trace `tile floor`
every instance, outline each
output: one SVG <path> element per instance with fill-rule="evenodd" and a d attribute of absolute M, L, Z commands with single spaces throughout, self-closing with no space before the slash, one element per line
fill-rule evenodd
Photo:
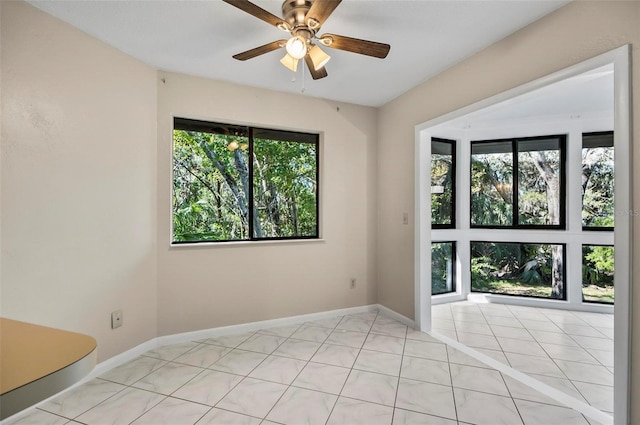
<path fill-rule="evenodd" d="M 462 343 L 571 396 L 589 404 L 598 409 L 609 413 L 613 413 L 613 315 L 505 305 L 459 302 L 433 306 L 432 314 L 434 331 Z"/>
<path fill-rule="evenodd" d="M 509 425 L 598 424 L 592 420 L 429 335 L 414 330 L 376 311 L 343 316 L 295 325 L 166 346 L 149 352 L 47 402 L 10 424 L 199 424 L 238 424 L 333 425 L 366 424 Z M 609 318 L 579 313 L 561 314 L 554 311 L 513 307 L 457 303 L 434 308 L 434 320 L 440 332 L 526 372 L 548 384 L 560 388 L 567 386 L 575 397 L 610 409 L 610 404 L 591 396 L 611 384 L 611 366 L 604 341 L 610 341 L 611 329 Z"/>

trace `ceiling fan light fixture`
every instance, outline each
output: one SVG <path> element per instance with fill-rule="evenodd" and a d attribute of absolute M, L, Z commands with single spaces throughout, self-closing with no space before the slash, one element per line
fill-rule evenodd
<path fill-rule="evenodd" d="M 317 45 L 313 45 L 313 46 L 309 51 L 309 56 L 311 60 L 316 71 L 320 69 L 325 66 L 327 62 L 332 58 L 326 53 Z"/>
<path fill-rule="evenodd" d="M 294 36 L 289 39 L 286 44 L 286 50 L 289 55 L 293 58 L 297 60 L 302 59 L 307 53 L 307 45 L 306 40 L 299 36 Z"/>
<path fill-rule="evenodd" d="M 285 55 L 280 61 L 283 65 L 292 71 L 295 72 L 297 71 L 297 66 L 299 61 L 300 60 L 293 57 L 288 53 L 285 54 Z"/>

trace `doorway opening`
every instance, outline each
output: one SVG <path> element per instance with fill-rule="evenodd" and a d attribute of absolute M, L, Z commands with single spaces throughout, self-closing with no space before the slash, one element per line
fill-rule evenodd
<path fill-rule="evenodd" d="M 629 418 L 630 325 L 631 235 L 632 222 L 629 46 L 624 46 L 519 87 L 416 126 L 416 265 L 415 276 L 416 324 L 425 332 L 432 329 L 432 305 L 464 300 L 472 300 L 498 304 L 614 314 L 614 423 L 627 423 Z M 612 211 L 615 226 L 599 225 L 594 232 L 584 220 L 584 194 L 581 155 L 602 134 L 612 134 L 615 151 L 611 170 L 615 183 Z M 482 252 L 493 252 L 499 248 L 503 251 L 548 254 L 548 260 L 538 259 L 538 265 L 549 269 L 549 288 L 533 295 L 507 292 L 523 289 L 517 285 L 507 288 L 479 280 L 478 258 L 482 256 L 487 268 L 493 266 Z M 512 157 L 511 181 L 493 182 L 493 188 L 504 190 L 503 223 L 489 214 L 479 215 L 472 188 L 483 175 L 471 166 L 473 160 L 492 156 Z M 535 190 L 522 179 L 522 169 L 533 168 L 526 160 L 543 154 L 557 162 L 557 175 L 562 177 L 565 189 L 557 189 L 556 215 L 538 198 L 540 214 L 529 214 L 518 200 L 528 196 L 535 202 Z M 451 203 L 455 211 L 446 210 L 455 226 L 432 226 L 432 200 L 446 194 L 447 183 L 432 183 L 432 140 L 455 142 L 450 151 L 433 151 L 434 156 L 455 152 L 455 189 Z M 614 262 L 615 304 L 612 293 L 603 298 L 604 302 L 593 302 L 593 295 L 583 292 L 584 257 L 595 251 L 609 255 Z M 436 291 L 432 291 L 432 243 L 443 253 L 443 280 Z M 528 271 L 535 271 L 535 267 L 525 259 L 513 269 L 530 264 Z M 508 274 L 509 269 L 500 265 L 502 273 Z M 437 210 L 437 219 L 447 216 Z"/>

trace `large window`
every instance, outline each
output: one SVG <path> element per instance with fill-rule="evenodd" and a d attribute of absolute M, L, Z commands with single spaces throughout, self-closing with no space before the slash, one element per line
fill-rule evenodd
<path fill-rule="evenodd" d="M 565 260 L 564 245 L 560 244 L 542 244 L 507 242 L 482 242 L 472 241 L 471 246 L 471 291 L 509 295 L 559 299 L 566 300 L 566 293 L 564 283 L 564 264 Z"/>
<path fill-rule="evenodd" d="M 613 230 L 614 224 L 614 159 L 613 132 L 583 133 L 582 140 L 582 222 L 584 230 Z"/>
<path fill-rule="evenodd" d="M 318 194 L 319 146 L 317 134 L 264 129 L 175 118 L 173 138 L 173 243 L 275 239 L 318 238 Z"/>
<path fill-rule="evenodd" d="M 564 176 L 565 150 L 565 135 L 504 140 L 476 141 L 471 143 L 471 227 L 508 227 L 565 229 L 565 180 Z"/>
<path fill-rule="evenodd" d="M 456 242 L 433 242 L 431 251 L 432 295 L 456 292 Z"/>
<path fill-rule="evenodd" d="M 582 287 L 583 301 L 590 302 L 614 304 L 614 247 L 602 245 L 582 245 Z"/>
<path fill-rule="evenodd" d="M 432 224 L 432 228 L 455 228 L 455 166 L 456 162 L 455 147 L 455 141 L 436 138 L 432 138 L 431 145 L 431 202 Z"/>

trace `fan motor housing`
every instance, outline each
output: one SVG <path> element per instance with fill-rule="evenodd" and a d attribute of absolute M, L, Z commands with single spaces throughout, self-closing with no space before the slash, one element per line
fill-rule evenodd
<path fill-rule="evenodd" d="M 310 33 L 310 39 L 314 36 L 317 29 L 313 30 L 309 28 L 305 20 L 306 14 L 313 4 L 313 0 L 285 0 L 282 5 L 282 12 L 284 20 L 290 24 L 294 35 L 300 35 L 306 38 L 306 34 L 297 34 L 296 29 L 304 30 Z"/>

